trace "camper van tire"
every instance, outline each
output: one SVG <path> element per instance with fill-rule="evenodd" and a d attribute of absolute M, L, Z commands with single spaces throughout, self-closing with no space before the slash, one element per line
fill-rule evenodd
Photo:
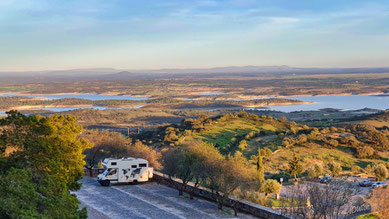
<path fill-rule="evenodd" d="M 135 179 L 132 184 L 135 185 L 139 184 L 138 183 L 137 179 L 136 181 Z"/>
<path fill-rule="evenodd" d="M 101 185 L 104 186 L 109 186 L 110 185 L 110 181 L 109 180 L 105 180 L 101 182 Z"/>

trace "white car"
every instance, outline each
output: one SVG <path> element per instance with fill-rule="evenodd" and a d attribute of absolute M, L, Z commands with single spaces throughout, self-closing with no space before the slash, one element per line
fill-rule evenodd
<path fill-rule="evenodd" d="M 387 183 L 385 182 L 377 182 L 373 184 L 372 187 L 375 188 L 380 188 L 378 187 L 386 188 L 387 187 Z"/>

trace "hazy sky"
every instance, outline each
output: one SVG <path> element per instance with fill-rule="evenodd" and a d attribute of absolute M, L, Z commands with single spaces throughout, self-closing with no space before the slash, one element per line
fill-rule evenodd
<path fill-rule="evenodd" d="M 204 0 L 200 1 L 182 0 L 139 0 L 135 1 L 127 0 L 0 0 L 0 71 L 109 67 L 125 69 L 175 68 L 245 65 L 279 65 L 329 67 L 374 66 L 389 66 L 389 0 L 228 0 L 224 1 Z"/>

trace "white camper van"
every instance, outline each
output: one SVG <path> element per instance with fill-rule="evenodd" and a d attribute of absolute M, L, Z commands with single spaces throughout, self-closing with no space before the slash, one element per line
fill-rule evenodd
<path fill-rule="evenodd" d="M 146 182 L 153 177 L 153 168 L 148 168 L 148 161 L 143 159 L 135 158 L 122 158 L 121 159 L 107 158 L 102 162 L 103 168 L 104 166 L 105 171 L 97 176 L 97 180 L 101 185 L 105 186 L 109 186 L 111 182 L 130 183 Z"/>

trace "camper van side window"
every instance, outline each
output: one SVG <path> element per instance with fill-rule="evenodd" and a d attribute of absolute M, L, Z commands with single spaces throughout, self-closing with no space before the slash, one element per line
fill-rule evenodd
<path fill-rule="evenodd" d="M 112 166 L 116 166 L 117 164 L 117 162 L 112 162 L 111 164 Z"/>
<path fill-rule="evenodd" d="M 147 164 L 143 163 L 144 164 L 139 164 L 139 167 L 147 167 Z"/>
<path fill-rule="evenodd" d="M 137 168 L 137 165 L 132 165 L 131 168 Z"/>

